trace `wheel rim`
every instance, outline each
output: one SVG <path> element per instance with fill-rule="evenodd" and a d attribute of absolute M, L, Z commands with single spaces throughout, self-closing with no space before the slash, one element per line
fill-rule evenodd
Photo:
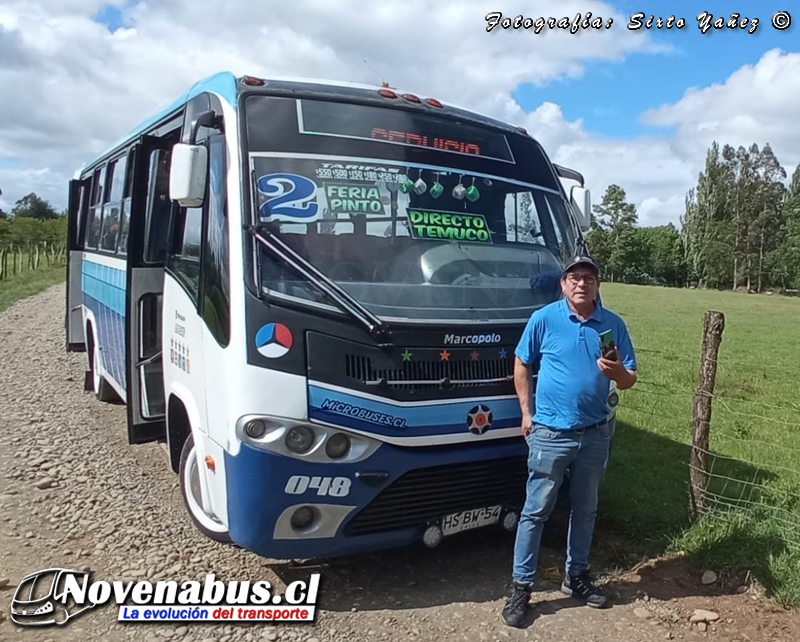
<path fill-rule="evenodd" d="M 200 476 L 197 458 L 197 449 L 192 447 L 188 459 L 184 475 L 184 484 L 186 491 L 186 500 L 190 511 L 195 518 L 204 528 L 217 533 L 225 533 L 227 528 L 218 520 L 204 511 L 202 505 L 202 497 L 200 489 Z"/>

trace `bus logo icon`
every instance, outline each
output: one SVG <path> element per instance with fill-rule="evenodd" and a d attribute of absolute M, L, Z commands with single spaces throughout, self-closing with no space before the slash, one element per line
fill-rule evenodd
<path fill-rule="evenodd" d="M 69 620 L 90 608 L 95 607 L 96 603 L 79 602 L 75 599 L 74 590 L 87 583 L 89 573 L 70 569 L 53 568 L 26 575 L 18 586 L 11 601 L 11 620 L 16 624 L 23 626 L 63 625 Z"/>
<path fill-rule="evenodd" d="M 262 326 L 256 336 L 255 341 L 258 352 L 263 356 L 270 359 L 278 358 L 283 356 L 288 353 L 293 344 L 293 337 L 291 332 L 288 327 L 280 323 L 272 323 Z"/>
<path fill-rule="evenodd" d="M 470 432 L 477 435 L 481 435 L 482 434 L 491 427 L 492 419 L 492 412 L 490 408 L 484 405 L 479 405 L 472 408 L 467 415 L 467 427 Z"/>

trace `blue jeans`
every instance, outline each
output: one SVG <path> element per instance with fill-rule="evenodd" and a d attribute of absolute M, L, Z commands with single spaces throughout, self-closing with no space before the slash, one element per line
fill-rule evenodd
<path fill-rule="evenodd" d="M 614 426 L 613 421 L 588 430 L 553 430 L 536 422 L 526 439 L 529 448 L 528 465 L 527 497 L 518 523 L 514 552 L 513 579 L 533 584 L 538 562 L 538 557 L 543 527 L 554 507 L 562 481 L 567 470 L 571 473 L 569 490 L 571 509 L 567 543 L 566 572 L 575 576 L 588 569 L 598 499 L 598 491 L 606 470 Z"/>

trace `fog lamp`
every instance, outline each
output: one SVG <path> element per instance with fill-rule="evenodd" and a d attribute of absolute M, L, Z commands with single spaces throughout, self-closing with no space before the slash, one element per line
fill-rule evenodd
<path fill-rule="evenodd" d="M 441 529 L 438 525 L 431 525 L 423 532 L 423 543 L 430 548 L 434 548 L 440 544 L 443 538 L 443 533 Z"/>
<path fill-rule="evenodd" d="M 519 520 L 519 514 L 515 511 L 510 511 L 504 515 L 502 522 L 502 526 L 506 531 L 511 532 L 516 528 Z"/>
<path fill-rule="evenodd" d="M 338 459 L 344 457 L 348 452 L 350 448 L 350 439 L 345 433 L 336 433 L 327 440 L 325 449 L 328 456 L 332 459 Z"/>
<path fill-rule="evenodd" d="M 293 453 L 300 454 L 308 451 L 313 444 L 314 438 L 314 433 L 308 426 L 295 426 L 288 431 L 285 438 L 285 443 L 288 449 Z"/>
<path fill-rule="evenodd" d="M 298 530 L 306 529 L 314 522 L 314 512 L 312 508 L 308 506 L 299 507 L 292 515 L 291 522 L 292 527 Z"/>

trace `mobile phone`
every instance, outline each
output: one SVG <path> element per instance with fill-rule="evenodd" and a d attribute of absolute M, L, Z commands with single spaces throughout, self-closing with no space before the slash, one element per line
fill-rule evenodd
<path fill-rule="evenodd" d="M 609 329 L 610 330 L 605 331 L 600 334 L 601 352 L 602 357 L 613 361 L 617 361 L 617 352 L 613 336 L 613 331 Z"/>

